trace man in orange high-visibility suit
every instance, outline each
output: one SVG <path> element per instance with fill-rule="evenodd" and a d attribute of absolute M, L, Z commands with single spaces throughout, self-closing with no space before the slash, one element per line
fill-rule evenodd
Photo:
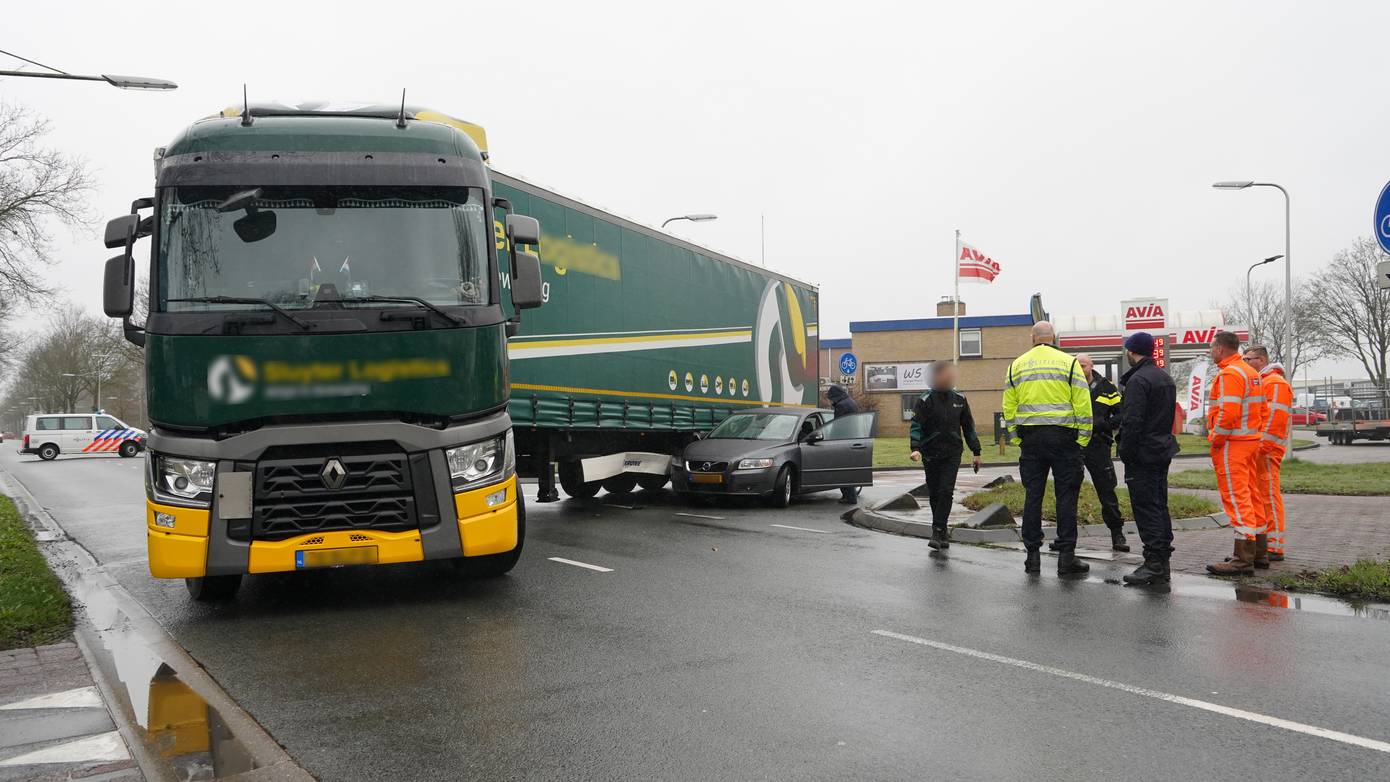
<path fill-rule="evenodd" d="M 1268 409 L 1259 374 L 1240 357 L 1238 336 L 1232 332 L 1222 331 L 1215 334 L 1210 354 L 1218 369 L 1209 393 L 1207 423 L 1213 463 L 1224 508 L 1234 534 L 1234 553 L 1229 560 L 1207 566 L 1208 571 L 1217 575 L 1253 574 L 1257 535 L 1264 533 L 1260 509 L 1254 501 L 1255 471 Z"/>
<path fill-rule="evenodd" d="M 1248 346 L 1244 352 L 1244 360 L 1260 374 L 1261 383 L 1268 408 L 1268 416 L 1262 432 L 1261 448 L 1256 463 L 1255 501 L 1260 507 L 1265 533 L 1257 536 L 1254 566 L 1258 568 L 1268 568 L 1270 561 L 1282 561 L 1284 557 L 1285 512 L 1280 481 L 1280 471 L 1291 431 L 1293 390 L 1286 378 L 1281 364 L 1270 362 L 1268 351 L 1264 346 Z"/>

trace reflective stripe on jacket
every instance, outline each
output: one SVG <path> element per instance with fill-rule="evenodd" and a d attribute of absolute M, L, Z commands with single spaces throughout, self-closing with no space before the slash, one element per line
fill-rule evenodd
<path fill-rule="evenodd" d="M 1004 419 L 1011 441 L 1019 443 L 1019 427 L 1046 425 L 1059 426 L 1076 429 L 1078 443 L 1084 447 L 1089 443 L 1092 432 L 1092 410 L 1090 388 L 1083 371 L 1075 358 L 1050 345 L 1037 345 L 1013 361 L 1007 375 L 1003 399 Z"/>
<path fill-rule="evenodd" d="M 1207 420 L 1210 440 L 1217 445 L 1226 440 L 1260 440 L 1267 416 L 1268 409 L 1259 375 L 1238 355 L 1232 355 L 1218 364 L 1219 369 L 1213 381 L 1208 397 Z"/>
<path fill-rule="evenodd" d="M 1291 433 L 1291 419 L 1293 399 L 1292 387 L 1284 376 L 1283 367 L 1277 363 L 1271 363 L 1260 374 L 1264 396 L 1268 407 L 1267 419 L 1262 432 L 1262 439 L 1269 442 L 1274 442 L 1286 447 Z"/>

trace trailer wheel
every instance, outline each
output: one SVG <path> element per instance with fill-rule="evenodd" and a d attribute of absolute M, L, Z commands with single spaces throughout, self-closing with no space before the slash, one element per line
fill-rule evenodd
<path fill-rule="evenodd" d="M 121 443 L 118 452 L 121 457 L 128 458 L 134 457 L 138 454 L 139 450 L 138 444 L 130 439 Z"/>
<path fill-rule="evenodd" d="M 558 476 L 561 486 L 569 497 L 577 499 L 591 499 L 596 495 L 601 487 L 601 481 L 585 482 L 581 480 L 580 464 L 576 461 L 563 461 L 559 463 Z"/>
<path fill-rule="evenodd" d="M 602 485 L 607 492 L 615 494 L 624 494 L 631 493 L 636 487 L 638 483 L 638 476 L 631 474 L 625 473 L 603 480 Z"/>
<path fill-rule="evenodd" d="M 522 552 L 525 535 L 525 496 L 519 493 L 517 505 L 518 513 L 517 546 L 512 550 L 504 553 L 452 560 L 460 566 L 468 576 L 475 578 L 496 578 L 504 575 L 514 568 L 518 562 Z"/>
<path fill-rule="evenodd" d="M 669 480 L 669 475 L 664 474 L 662 475 L 644 474 L 637 477 L 637 483 L 644 491 L 656 491 L 665 487 Z"/>
<path fill-rule="evenodd" d="M 50 461 L 55 459 L 59 454 L 59 449 L 55 444 L 47 443 L 38 448 L 38 455 L 41 460 Z"/>
<path fill-rule="evenodd" d="M 186 588 L 190 596 L 194 601 L 207 603 L 225 601 L 231 599 L 239 589 L 243 577 L 239 574 L 232 575 L 208 576 L 184 579 Z"/>

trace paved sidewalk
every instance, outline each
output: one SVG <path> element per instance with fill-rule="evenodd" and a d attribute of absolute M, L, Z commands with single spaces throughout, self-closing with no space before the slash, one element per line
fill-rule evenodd
<path fill-rule="evenodd" d="M 0 651 L 0 782 L 15 780 L 58 780 L 81 779 L 132 782 L 143 778 L 108 712 L 77 645 L 71 641 L 46 646 Z"/>

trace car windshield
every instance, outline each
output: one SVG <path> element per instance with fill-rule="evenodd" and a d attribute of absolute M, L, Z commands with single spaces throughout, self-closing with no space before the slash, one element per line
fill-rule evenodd
<path fill-rule="evenodd" d="M 492 234 L 486 227 L 481 189 L 452 187 L 289 187 L 243 188 L 230 187 L 173 187 L 164 194 L 160 218 L 159 287 L 161 309 L 176 312 L 247 308 L 246 304 L 170 301 L 189 298 L 230 297 L 263 299 L 286 309 L 309 309 L 327 300 L 367 297 L 415 297 L 437 305 L 482 305 L 490 302 L 488 251 Z M 408 303 L 372 303 L 376 306 L 413 306 Z"/>
<path fill-rule="evenodd" d="M 796 429 L 798 416 L 789 414 L 757 413 L 745 413 L 732 415 L 713 429 L 706 439 L 745 439 L 783 441 L 791 440 Z"/>

